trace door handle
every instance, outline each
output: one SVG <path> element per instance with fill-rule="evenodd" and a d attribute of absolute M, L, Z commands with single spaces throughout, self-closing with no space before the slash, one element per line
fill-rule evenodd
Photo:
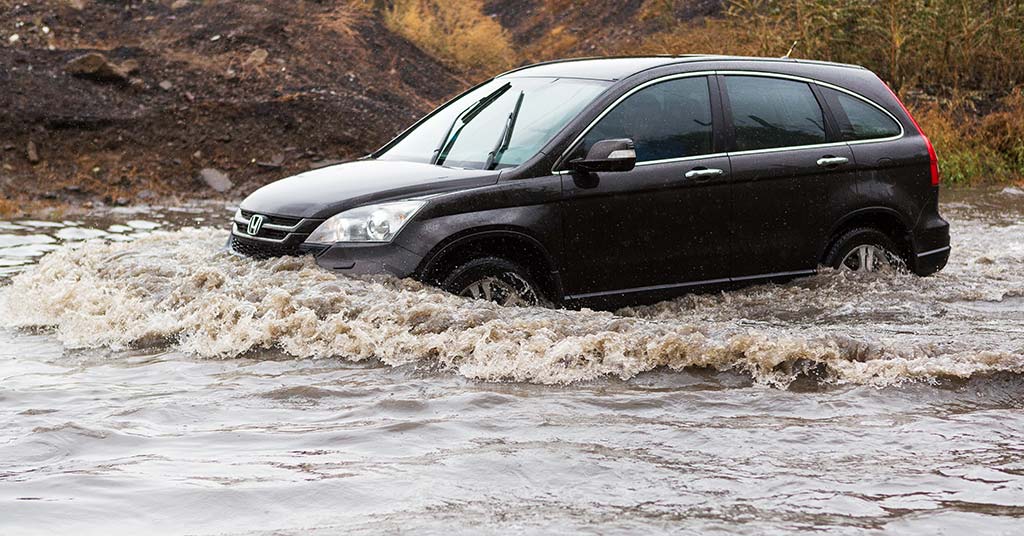
<path fill-rule="evenodd" d="M 850 159 L 843 157 L 826 156 L 817 160 L 817 165 L 821 167 L 831 167 L 843 165 L 848 163 Z"/>
<path fill-rule="evenodd" d="M 720 169 L 708 168 L 697 168 L 687 172 L 684 176 L 688 179 L 710 179 L 710 178 L 723 175 L 724 171 Z"/>

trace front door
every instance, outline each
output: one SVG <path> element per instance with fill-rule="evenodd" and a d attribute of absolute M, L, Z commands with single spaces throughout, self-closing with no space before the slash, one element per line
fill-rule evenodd
<path fill-rule="evenodd" d="M 603 297 L 628 296 L 632 299 L 659 298 L 689 287 L 692 283 L 724 282 L 729 276 L 729 197 L 730 165 L 727 156 L 716 154 L 711 93 L 707 76 L 694 76 L 670 79 L 640 88 L 613 106 L 583 138 L 571 155 L 584 155 L 594 143 L 605 139 L 630 138 L 635 142 L 638 163 L 633 171 L 586 174 L 574 173 L 563 175 L 563 220 L 565 243 L 565 292 L 570 299 L 599 299 Z"/>

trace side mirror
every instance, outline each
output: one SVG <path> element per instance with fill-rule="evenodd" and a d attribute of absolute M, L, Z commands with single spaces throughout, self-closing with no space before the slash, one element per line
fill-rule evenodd
<path fill-rule="evenodd" d="M 569 161 L 570 170 L 590 173 L 595 172 L 622 172 L 632 170 L 636 164 L 636 155 L 633 140 L 626 138 L 612 139 L 598 141 L 591 148 L 585 158 L 579 158 Z"/>

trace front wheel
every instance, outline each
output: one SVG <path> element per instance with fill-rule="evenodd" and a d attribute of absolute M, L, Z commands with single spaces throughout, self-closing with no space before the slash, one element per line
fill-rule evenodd
<path fill-rule="evenodd" d="M 541 292 L 527 270 L 512 262 L 494 257 L 486 257 L 472 260 L 458 267 L 442 282 L 441 286 L 444 290 L 463 297 L 487 300 L 503 306 L 537 306 L 542 302 Z"/>
<path fill-rule="evenodd" d="M 907 271 L 906 261 L 898 254 L 899 249 L 888 235 L 874 228 L 856 228 L 845 233 L 836 240 L 825 259 L 825 264 L 837 269 L 859 272 L 866 272 Z"/>

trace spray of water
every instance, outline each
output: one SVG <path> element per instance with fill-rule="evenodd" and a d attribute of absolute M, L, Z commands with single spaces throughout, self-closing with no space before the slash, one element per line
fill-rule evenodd
<path fill-rule="evenodd" d="M 206 228 L 157 233 L 129 243 L 92 243 L 55 250 L 0 291 L 0 315 L 8 326 L 50 329 L 69 348 L 170 345 L 204 358 L 285 354 L 302 358 L 340 357 L 352 360 L 377 359 L 391 365 L 413 364 L 483 380 L 567 383 L 607 376 L 626 378 L 659 367 L 743 371 L 762 383 L 785 387 L 802 373 L 829 382 L 886 385 L 905 381 L 969 376 L 1003 371 L 1024 372 L 1024 299 L 1024 226 L 957 222 L 961 233 L 950 268 L 936 277 L 923 279 L 909 275 L 855 276 L 834 271 L 784 285 L 766 285 L 722 293 L 693 295 L 651 306 L 607 312 L 512 308 L 458 298 L 409 280 L 346 278 L 323 271 L 309 257 L 252 261 L 223 252 L 224 232 Z"/>

